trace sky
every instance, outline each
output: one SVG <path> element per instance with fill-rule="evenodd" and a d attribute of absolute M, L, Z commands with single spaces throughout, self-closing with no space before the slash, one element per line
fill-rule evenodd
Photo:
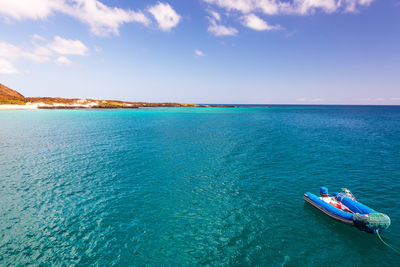
<path fill-rule="evenodd" d="M 41 96 L 157 102 L 271 104 L 367 104 L 400 105 L 400 0 L 166 0 L 0 0 L 0 82 L 26 96 Z"/>

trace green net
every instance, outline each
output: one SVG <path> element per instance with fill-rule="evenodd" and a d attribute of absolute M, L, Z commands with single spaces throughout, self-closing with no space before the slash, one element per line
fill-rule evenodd
<path fill-rule="evenodd" d="M 390 226 L 391 222 L 389 217 L 385 214 L 381 213 L 370 213 L 368 217 L 368 227 L 375 229 L 386 229 Z"/>

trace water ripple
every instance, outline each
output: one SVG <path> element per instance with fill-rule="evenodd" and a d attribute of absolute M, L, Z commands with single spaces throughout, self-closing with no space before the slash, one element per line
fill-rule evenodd
<path fill-rule="evenodd" d="M 278 266 L 319 265 L 345 264 L 342 259 L 351 259 L 348 265 L 399 265 L 398 259 L 373 236 L 334 221 L 303 202 L 302 196 L 305 191 L 317 191 L 320 185 L 327 185 L 333 191 L 348 186 L 363 203 L 390 214 L 393 224 L 383 237 L 391 244 L 400 239 L 400 213 L 397 207 L 400 189 L 400 109 L 393 107 L 336 107 L 276 108 L 204 109 L 154 109 L 127 111 L 7 111 L 0 115 L 0 233 L 0 265 L 91 265 L 122 266 L 141 265 Z"/>

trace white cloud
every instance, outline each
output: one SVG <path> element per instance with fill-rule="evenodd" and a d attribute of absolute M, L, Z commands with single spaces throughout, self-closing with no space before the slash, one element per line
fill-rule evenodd
<path fill-rule="evenodd" d="M 266 15 L 287 14 L 308 14 L 320 10 L 326 13 L 330 13 L 339 11 L 350 12 L 357 12 L 360 7 L 368 7 L 374 0 L 293 0 L 289 1 L 277 0 L 202 0 L 205 2 L 230 11 L 234 10 L 246 14 L 256 12 L 260 12 Z"/>
<path fill-rule="evenodd" d="M 168 4 L 159 2 L 159 3 L 147 9 L 150 12 L 157 22 L 159 28 L 165 31 L 168 31 L 177 26 L 181 19 L 180 15 L 178 15 L 174 9 Z"/>
<path fill-rule="evenodd" d="M 49 47 L 48 43 L 41 43 L 39 46 L 37 43 L 33 42 L 34 46 L 33 50 L 25 48 L 20 48 L 24 50 L 25 57 L 38 63 L 47 62 L 51 61 L 50 57 L 54 56 L 54 51 L 52 51 Z"/>
<path fill-rule="evenodd" d="M 0 57 L 7 58 L 16 58 L 20 56 L 21 55 L 21 51 L 20 48 L 14 45 L 7 43 L 3 42 L 0 42 Z"/>
<path fill-rule="evenodd" d="M 72 61 L 67 58 L 68 57 L 63 56 L 59 56 L 55 61 L 55 63 L 59 66 L 68 66 L 72 64 Z"/>
<path fill-rule="evenodd" d="M 358 12 L 359 7 L 365 6 L 368 7 L 374 0 L 344 0 L 345 5 L 344 6 L 344 11 L 346 12 L 355 13 L 353 12 Z"/>
<path fill-rule="evenodd" d="M 21 55 L 22 58 L 28 59 L 33 61 L 37 63 L 42 63 L 50 61 L 50 56 L 52 55 L 48 53 L 46 48 L 38 47 L 38 48 L 33 51 L 34 52 L 23 51 Z"/>
<path fill-rule="evenodd" d="M 226 9 L 229 10 L 235 10 L 240 11 L 244 13 L 250 12 L 254 10 L 257 4 L 256 1 L 250 0 L 204 0 L 204 2 L 210 3 Z"/>
<path fill-rule="evenodd" d="M 10 62 L 4 59 L 0 58 L 0 74 L 18 74 L 19 72 Z"/>
<path fill-rule="evenodd" d="M 0 42 L 0 58 L 15 59 L 20 58 L 24 58 L 32 60 L 36 62 L 44 62 L 48 60 L 47 56 L 45 56 L 39 53 L 28 51 L 25 50 L 20 47 L 7 43 L 3 42 Z"/>
<path fill-rule="evenodd" d="M 400 101 L 400 97 L 394 97 L 390 99 L 393 101 Z"/>
<path fill-rule="evenodd" d="M 41 40 L 42 43 L 39 45 L 34 42 L 32 43 L 33 47 L 28 48 L 24 46 L 18 46 L 4 42 L 0 42 L 0 47 L 1 73 L 19 73 L 14 66 L 13 68 L 12 62 L 18 59 L 23 59 L 32 61 L 39 63 L 49 62 L 53 60 L 58 65 L 69 65 L 73 62 L 64 56 L 67 55 L 84 56 L 89 54 L 89 50 L 80 40 L 71 40 L 65 39 L 59 36 L 55 36 L 52 42 L 45 42 L 44 37 L 38 38 L 39 35 L 32 35 L 33 41 L 37 40 Z"/>
<path fill-rule="evenodd" d="M 250 28 L 258 31 L 273 30 L 279 29 L 282 28 L 278 25 L 272 26 L 270 25 L 262 19 L 257 16 L 253 14 L 249 14 L 242 17 L 242 24 Z"/>
<path fill-rule="evenodd" d="M 0 0 L 0 15 L 5 19 L 12 19 L 16 20 L 29 19 L 44 19 L 51 15 L 56 10 L 61 8 L 64 4 L 64 0 L 36 0 L 33 4 L 32 0 Z"/>
<path fill-rule="evenodd" d="M 12 20 L 34 19 L 32 20 L 42 19 L 42 20 L 56 13 L 62 13 L 74 17 L 84 23 L 88 24 L 92 33 L 102 36 L 119 33 L 119 28 L 123 23 L 136 22 L 148 26 L 151 22 L 142 11 L 135 11 L 114 7 L 110 7 L 97 0 L 34 0 L 34 4 L 32 0 L 0 0 L 0 18 L 8 22 Z"/>
<path fill-rule="evenodd" d="M 211 22 L 211 24 L 208 28 L 208 32 L 209 32 L 216 36 L 233 36 L 237 34 L 238 32 L 238 30 L 232 27 L 221 25 L 216 24 L 215 20 L 214 22 Z"/>
<path fill-rule="evenodd" d="M 260 0 L 262 1 L 258 1 L 256 9 L 258 9 L 263 13 L 267 15 L 270 15 L 277 14 L 280 9 L 283 9 L 287 8 L 288 4 L 287 2 L 283 2 L 277 3 L 276 1 L 264 0 Z"/>
<path fill-rule="evenodd" d="M 221 17 L 219 12 L 214 10 L 218 8 L 228 16 L 241 23 L 245 26 L 258 31 L 284 29 L 279 25 L 271 26 L 259 15 L 308 15 L 319 11 L 330 14 L 336 12 L 348 12 L 357 13 L 360 8 L 369 6 L 374 0 L 202 0 L 209 5 L 206 9 L 210 16 L 206 16 L 210 22 L 208 31 L 218 36 L 223 35 L 236 35 L 238 31 L 234 28 L 221 25 Z"/>
<path fill-rule="evenodd" d="M 115 8 L 109 7 L 97 0 L 72 0 L 73 3 L 65 2 L 62 9 L 58 10 L 61 12 L 72 16 L 89 25 L 92 32 L 97 35 L 105 36 L 111 33 L 118 35 L 120 26 L 125 23 L 132 22 L 137 22 L 145 25 L 149 25 L 150 21 L 143 12 L 139 11 L 126 10 L 114 7 Z"/>
<path fill-rule="evenodd" d="M 33 34 L 32 37 L 33 40 L 36 41 L 46 41 L 46 39 L 38 34 Z"/>
<path fill-rule="evenodd" d="M 226 26 L 220 24 L 221 19 L 221 15 L 217 12 L 212 10 L 208 10 L 208 13 L 211 15 L 206 17 L 209 20 L 210 24 L 207 30 L 210 33 L 216 36 L 233 36 L 237 34 L 238 30 L 232 27 Z"/>
<path fill-rule="evenodd" d="M 327 13 L 331 13 L 334 12 L 340 7 L 341 1 L 333 0 L 295 0 L 293 5 L 292 8 L 293 13 L 304 14 L 312 13 L 319 9 Z"/>
<path fill-rule="evenodd" d="M 215 11 L 211 10 L 208 11 L 208 12 L 211 16 L 210 20 L 211 19 L 215 19 L 213 20 L 220 21 L 221 19 L 221 17 L 219 13 Z"/>
<path fill-rule="evenodd" d="M 205 56 L 204 52 L 198 49 L 194 49 L 196 50 L 194 52 L 196 56 L 201 57 Z"/>
<path fill-rule="evenodd" d="M 64 39 L 58 36 L 55 36 L 53 42 L 48 45 L 49 48 L 59 54 L 64 55 L 79 55 L 84 56 L 82 55 L 87 55 L 89 49 L 80 41 L 78 40 L 72 40 Z"/>

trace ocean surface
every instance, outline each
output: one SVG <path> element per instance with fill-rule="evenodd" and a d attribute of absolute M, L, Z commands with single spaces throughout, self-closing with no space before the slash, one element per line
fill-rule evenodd
<path fill-rule="evenodd" d="M 152 108 L 132 110 L 58 110 L 0 111 L 0 266 L 32 265 L 51 266 L 73 265 L 84 266 L 294 266 L 400 266 L 400 256 L 382 243 L 377 237 L 331 219 L 304 201 L 303 194 L 307 191 L 318 193 L 320 186 L 327 186 L 332 194 L 344 187 L 349 188 L 359 201 L 392 217 L 392 226 L 381 235 L 391 245 L 400 247 L 400 107 L 380 106 L 274 106 L 268 107 L 214 108 Z"/>

